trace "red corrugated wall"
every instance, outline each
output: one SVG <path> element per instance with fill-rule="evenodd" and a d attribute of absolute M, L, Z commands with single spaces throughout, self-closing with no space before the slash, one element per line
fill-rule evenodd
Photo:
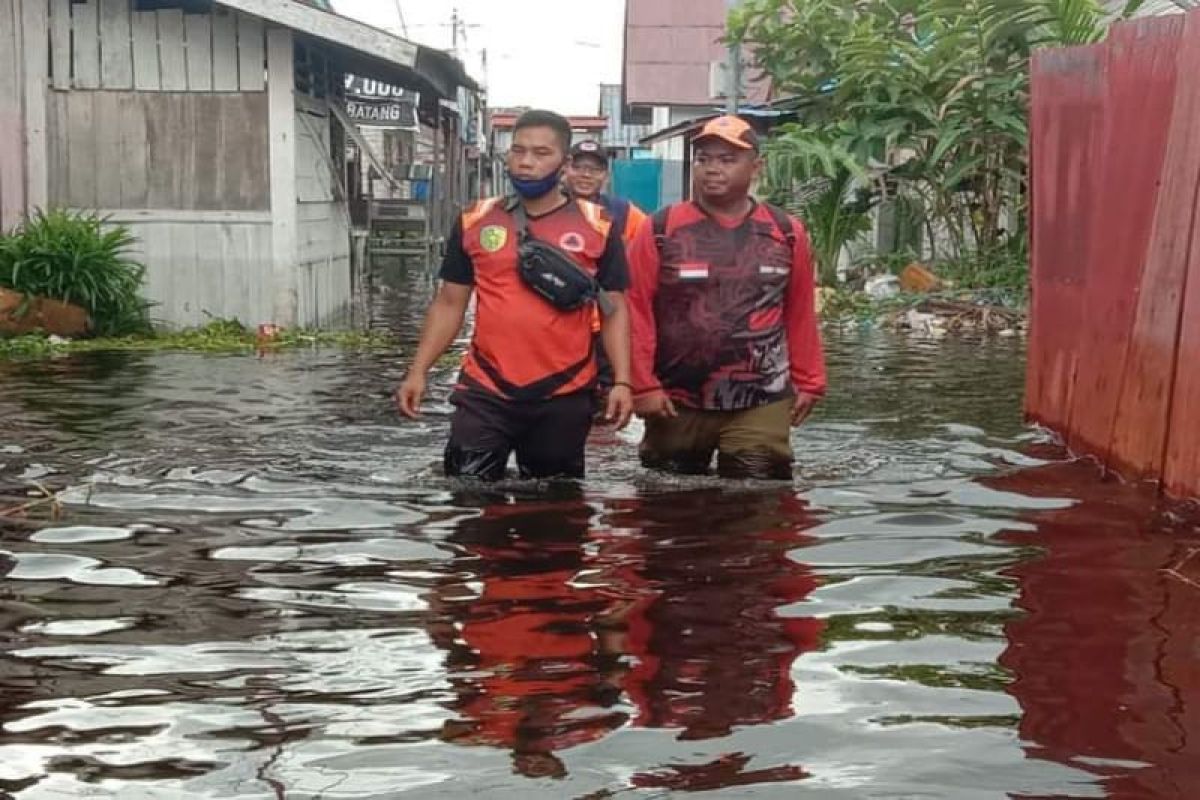
<path fill-rule="evenodd" d="M 1033 296 L 1026 408 L 1031 419 L 1059 432 L 1075 452 L 1090 454 L 1128 478 L 1161 480 L 1172 495 L 1200 497 L 1200 11 L 1117 25 L 1103 44 L 1038 53 L 1032 67 L 1031 147 Z"/>

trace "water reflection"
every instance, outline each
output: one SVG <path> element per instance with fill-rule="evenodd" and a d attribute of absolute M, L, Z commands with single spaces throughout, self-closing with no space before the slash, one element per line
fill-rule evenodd
<path fill-rule="evenodd" d="M 1173 524 L 1156 503 L 1151 489 L 1101 481 L 1088 464 L 1059 464 L 983 480 L 987 485 L 1032 496 L 1073 496 L 1078 503 L 1069 509 L 1024 514 L 1034 529 L 1005 535 L 1012 542 L 1036 545 L 1042 553 L 1013 566 L 1008 573 L 1019 581 L 1018 605 L 1026 614 L 1005 626 L 1009 644 L 999 661 L 1015 675 L 1008 689 L 1021 705 L 1020 731 L 1030 757 L 1060 762 L 1096 775 L 1112 800 L 1195 798 L 1200 790 L 1200 571 L 1200 530 L 1186 524 Z"/>
<path fill-rule="evenodd" d="M 154 366 L 143 354 L 115 352 L 62 355 L 52 358 L 27 361 L 0 360 L 0 396 L 1 428 L 7 428 L 6 434 L 37 440 L 43 451 L 71 453 L 80 452 L 89 443 L 105 444 L 105 430 L 94 425 L 97 418 L 109 417 L 122 421 L 126 436 L 135 435 L 146 420 L 141 414 L 131 413 L 129 397 L 138 395 L 154 378 Z M 74 383 L 88 390 L 68 394 L 61 391 L 63 383 Z M 54 402 L 47 402 L 47 394 L 54 395 Z"/>
<path fill-rule="evenodd" d="M 647 495 L 623 505 L 612 521 L 619 526 L 597 535 L 597 576 L 618 601 L 603 620 L 606 647 L 627 657 L 631 666 L 622 684 L 635 710 L 632 725 L 676 731 L 678 741 L 724 739 L 738 728 L 788 720 L 794 713 L 794 662 L 801 653 L 819 648 L 822 623 L 811 617 L 779 614 L 784 605 L 794 610 L 818 585 L 811 571 L 789 555 L 808 541 L 803 532 L 817 522 L 805 503 L 789 491 L 750 493 L 703 490 L 663 496 Z M 803 779 L 808 774 L 795 763 L 756 769 L 744 753 L 727 753 L 707 763 L 666 765 L 658 770 L 633 774 L 633 787 L 705 790 Z"/>
<path fill-rule="evenodd" d="M 401 797 L 633 798 L 702 790 L 714 797 L 918 797 L 948 800 L 1106 797 L 1169 800 L 1200 797 L 1196 658 L 1200 601 L 1200 531 L 1155 512 L 1150 495 L 1098 480 L 1086 466 L 1059 466 L 1063 452 L 1029 448 L 1039 438 L 1020 424 L 1020 343 L 951 341 L 935 344 L 872 334 L 829 337 L 834 396 L 796 438 L 800 477 L 794 487 L 668 480 L 641 470 L 628 437 L 592 442 L 592 478 L 580 493 L 519 486 L 470 495 L 437 475 L 450 368 L 439 378 L 430 414 L 418 424 L 398 424 L 386 394 L 404 365 L 394 353 L 288 352 L 267 358 L 148 354 L 90 368 L 91 357 L 0 367 L 0 494 L 38 479 L 68 487 L 62 521 L 40 512 L 0 521 L 0 790 L 22 800 L 65 797 L 392 800 Z"/>
<path fill-rule="evenodd" d="M 729 737 L 735 727 L 773 723 L 793 716 L 793 661 L 820 644 L 821 621 L 806 617 L 778 615 L 778 608 L 801 602 L 817 585 L 812 573 L 788 554 L 805 544 L 804 529 L 816 523 L 803 501 L 790 492 L 735 493 L 706 489 L 665 495 L 648 495 L 606 505 L 601 514 L 582 498 L 493 503 L 458 523 L 447 540 L 460 550 L 449 570 L 457 578 L 440 582 L 430 596 L 435 622 L 428 631 L 435 645 L 444 650 L 456 717 L 445 724 L 441 738 L 458 745 L 485 745 L 510 751 L 515 772 L 530 777 L 565 777 L 568 769 L 555 753 L 605 737 L 622 726 L 673 730 L 681 741 Z M 710 788 L 803 778 L 798 765 L 743 771 L 748 759 L 732 753 L 705 765 L 685 765 L 633 776 L 632 786 Z"/>
<path fill-rule="evenodd" d="M 436 645 L 447 652 L 446 667 L 456 698 L 452 706 L 458 716 L 444 725 L 442 739 L 459 745 L 486 745 L 511 751 L 515 772 L 531 777 L 562 777 L 567 771 L 554 752 L 603 737 L 626 722 L 627 715 L 615 707 L 619 695 L 620 665 L 615 654 L 601 648 L 594 620 L 605 611 L 606 600 L 596 588 L 575 585 L 585 563 L 585 545 L 593 512 L 581 499 L 491 504 L 458 524 L 448 540 L 461 550 L 451 569 L 465 579 L 441 582 L 433 593 L 431 605 L 439 614 L 429 633 Z"/>
<path fill-rule="evenodd" d="M 819 647 L 821 622 L 808 617 L 780 617 L 778 608 L 802 601 L 817 585 L 809 570 L 788 555 L 806 543 L 803 531 L 817 523 L 804 502 L 790 492 L 730 493 L 710 490 L 639 499 L 615 519 L 622 527 L 602 537 L 597 560 L 610 587 L 633 601 L 608 619 L 635 665 L 625 684 L 637 708 L 635 725 L 678 730 L 680 740 L 717 738 L 729 735 L 735 726 L 762 724 L 791 717 L 794 687 L 790 672 L 798 654 Z"/>

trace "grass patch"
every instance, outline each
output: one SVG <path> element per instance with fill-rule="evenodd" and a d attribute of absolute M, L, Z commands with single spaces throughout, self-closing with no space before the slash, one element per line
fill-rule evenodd
<path fill-rule="evenodd" d="M 28 335 L 0 340 L 0 358 L 36 358 L 70 353 L 112 351 L 179 351 L 213 353 L 238 353 L 320 347 L 336 347 L 362 349 L 395 349 L 398 341 L 390 336 L 374 333 L 314 331 L 299 329 L 281 331 L 269 340 L 260 340 L 255 331 L 234 320 L 217 319 L 201 327 L 174 332 L 160 332 L 114 337 L 68 340 L 40 335 Z"/>

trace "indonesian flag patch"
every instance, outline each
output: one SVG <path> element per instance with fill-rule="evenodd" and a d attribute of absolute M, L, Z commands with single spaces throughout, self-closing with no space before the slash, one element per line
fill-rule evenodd
<path fill-rule="evenodd" d="M 678 265 L 678 275 L 680 280 L 706 280 L 709 276 L 710 266 L 706 263 L 684 263 Z"/>

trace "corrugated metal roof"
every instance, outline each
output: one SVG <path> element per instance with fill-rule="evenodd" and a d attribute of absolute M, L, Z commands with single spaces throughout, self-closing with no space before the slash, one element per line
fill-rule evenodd
<path fill-rule="evenodd" d="M 644 136 L 640 140 L 641 145 L 648 146 L 682 136 L 690 138 L 711 120 L 726 113 L 725 109 L 713 108 L 710 112 L 696 118 L 683 121 Z M 792 111 L 772 108 L 754 107 L 740 107 L 737 114 L 750 122 L 760 134 L 767 132 L 775 125 L 781 122 L 796 120 L 796 113 Z"/>
<path fill-rule="evenodd" d="M 710 64 L 725 61 L 727 50 L 721 40 L 724 35 L 727 10 L 725 0 L 626 0 L 626 17 L 624 64 L 625 101 L 627 105 L 659 105 L 708 106 L 715 102 L 709 91 Z M 768 93 L 765 82 L 750 82 L 747 86 L 747 102 L 764 102 Z"/>
<path fill-rule="evenodd" d="M 336 54 L 341 67 L 352 73 L 382 80 L 438 98 L 455 100 L 459 86 L 473 91 L 479 88 L 456 58 L 445 52 L 414 43 L 327 8 L 329 4 L 323 0 L 216 0 L 217 4 L 255 16 L 276 24 L 285 26 L 320 40 Z"/>

